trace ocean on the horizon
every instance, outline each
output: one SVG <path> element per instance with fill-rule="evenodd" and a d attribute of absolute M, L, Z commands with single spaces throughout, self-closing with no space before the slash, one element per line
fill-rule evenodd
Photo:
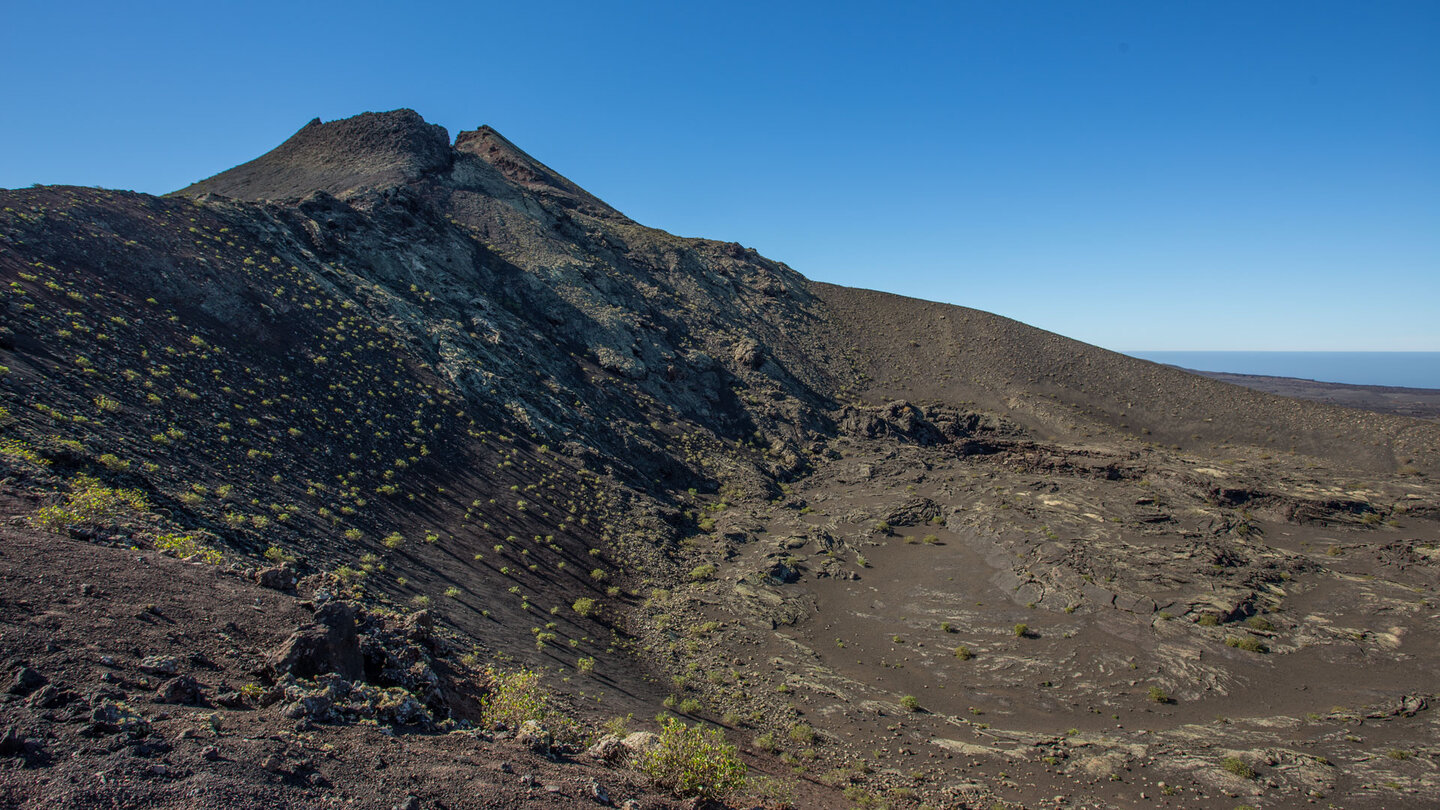
<path fill-rule="evenodd" d="M 1440 389 L 1440 352 L 1329 352 L 1321 351 L 1299 352 L 1275 351 L 1129 351 L 1122 353 L 1138 358 L 1200 371 L 1296 378 L 1336 383 Z"/>

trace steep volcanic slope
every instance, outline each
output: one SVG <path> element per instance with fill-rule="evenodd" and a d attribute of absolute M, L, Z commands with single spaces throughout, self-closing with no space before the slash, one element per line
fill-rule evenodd
<path fill-rule="evenodd" d="M 458 586 L 452 612 L 476 640 L 512 643 L 527 618 L 518 599 L 495 599 L 517 585 L 536 603 L 568 604 L 580 595 L 604 596 L 604 586 L 586 573 L 610 562 L 588 553 L 599 544 L 613 487 L 516 430 L 504 411 L 468 407 L 449 380 L 427 323 L 414 311 L 431 304 L 422 294 L 386 288 L 331 265 L 321 264 L 285 229 L 294 223 L 232 205 L 201 206 L 128 194 L 59 189 L 16 193 L 12 237 L 27 254 L 22 265 L 6 254 L 14 319 L 7 324 L 7 419 L 27 444 L 55 456 L 45 468 L 22 465 L 22 481 L 86 473 L 143 492 L 172 529 L 246 555 L 299 556 L 313 570 L 389 571 L 366 584 L 397 599 L 430 598 Z M 461 242 L 416 239 L 408 249 L 441 266 Z M 571 631 L 605 647 L 594 625 Z M 490 549 L 518 536 L 534 548 Z M 571 660 L 595 649 L 579 645 L 564 655 Z M 523 339 L 524 327 L 510 320 L 511 339 Z M 543 559 L 545 575 L 530 569 Z"/>
<path fill-rule="evenodd" d="M 652 716 L 660 707 L 726 726 L 756 766 L 801 772 L 800 803 L 835 807 L 840 790 L 861 804 L 988 806 L 999 797 L 1026 806 L 1059 793 L 1102 804 L 1135 801 L 1127 780 L 1195 807 L 1259 788 L 1222 764 L 1232 755 L 1270 783 L 1275 806 L 1351 791 L 1354 806 L 1397 806 L 1434 795 L 1431 696 L 1436 664 L 1434 548 L 1438 425 L 1265 396 L 1100 350 L 982 312 L 820 284 L 736 244 L 681 238 L 636 224 L 487 128 L 449 136 L 406 110 L 309 125 L 271 153 L 165 198 L 63 186 L 1 192 L 0 509 L 18 520 L 18 541 L 74 558 L 74 539 L 113 547 L 107 566 L 158 550 L 275 584 L 306 577 L 262 636 L 284 638 L 303 614 L 338 596 L 357 605 L 376 662 L 398 630 L 435 620 L 445 641 L 419 661 L 446 675 L 432 695 L 424 669 L 367 669 L 364 689 L 409 691 L 429 713 L 381 723 L 404 735 L 475 734 L 477 663 L 536 667 L 577 717 Z M 352 710 L 311 711 L 328 682 L 228 660 L 217 670 L 185 666 L 214 696 L 221 675 L 255 679 L 219 722 L 299 720 L 301 737 L 355 721 Z M 127 675 L 92 694 L 77 686 L 65 709 L 12 699 L 3 751 L 38 766 L 76 747 L 75 727 L 106 701 L 143 700 L 156 684 Z M 71 675 L 119 644 L 35 643 L 42 627 L 70 628 L 72 606 L 26 599 L 23 584 L 6 598 L 30 669 Z M 257 766 L 225 772 L 256 800 L 327 801 L 303 768 L 278 776 Z M 1399 706 L 1363 744 L 1351 743 L 1348 723 L 1393 699 Z M 197 752 L 177 751 L 175 800 L 206 773 Z M 1275 731 L 1308 712 L 1305 740 L 1280 753 Z M 134 671 L 160 636 L 129 644 L 118 671 Z M 154 735 L 131 735 L 128 742 L 168 762 Z M 1241 722 L 1194 730 L 1222 712 Z M 21 781 L 7 794 L 41 802 Z M 1344 677 L 1311 683 L 1315 666 Z"/>
<path fill-rule="evenodd" d="M 1086 431 L 1127 433 L 1162 444 L 1195 449 L 1233 444 L 1250 445 L 1271 452 L 1291 452 L 1341 465 L 1386 472 L 1405 467 L 1440 473 L 1440 432 L 1431 424 L 1271 395 L 1114 353 L 988 313 L 865 290 L 812 284 L 831 315 L 863 350 L 873 382 L 872 396 L 977 402 L 1052 435 L 1074 437 Z"/>
<path fill-rule="evenodd" d="M 574 419 L 572 402 L 592 402 L 591 391 L 570 389 L 537 400 L 527 382 L 508 400 L 501 387 L 522 378 L 517 362 L 542 368 L 563 386 L 578 362 L 598 366 L 617 382 L 731 438 L 750 438 L 758 429 L 785 447 L 791 460 L 809 428 L 822 427 L 835 377 L 851 373 L 814 334 L 824 318 L 803 277 L 738 245 L 679 238 L 631 222 L 486 128 L 461 134 L 447 161 L 430 160 L 428 145 L 402 161 L 388 148 L 395 143 L 426 144 L 432 129 L 407 110 L 309 126 L 291 140 L 330 144 L 329 157 L 318 165 L 434 165 L 434 170 L 404 182 L 356 187 L 337 201 L 286 181 L 289 160 L 285 147 L 178 193 L 191 196 L 216 191 L 252 200 L 296 199 L 316 258 L 356 265 L 364 274 L 402 287 L 413 284 L 449 310 L 451 326 L 437 325 L 435 338 L 457 346 L 441 365 L 469 396 L 490 400 L 493 407 L 525 410 L 524 418 L 548 437 L 596 427 Z M 386 242 L 375 242 L 371 220 L 407 244 L 460 237 L 467 255 L 398 261 Z M 763 406 L 738 402 L 735 391 L 743 386 L 768 389 Z M 411 223 L 419 216 L 442 217 L 453 227 L 415 233 Z M 493 318 L 497 307 L 527 321 L 521 334 Z M 347 185 L 352 176 L 374 172 L 343 169 L 334 183 L 310 178 L 323 189 Z M 358 139 L 353 130 L 364 119 L 381 133 Z M 272 185 L 233 182 L 233 177 L 281 178 Z M 605 454 L 624 459 L 634 453 L 612 441 Z M 377 157 L 364 146 L 377 141 L 385 145 Z M 528 333 L 540 339 L 513 346 Z"/>

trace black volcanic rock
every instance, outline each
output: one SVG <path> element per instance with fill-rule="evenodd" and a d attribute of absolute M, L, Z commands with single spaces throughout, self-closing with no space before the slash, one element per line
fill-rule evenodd
<path fill-rule="evenodd" d="M 364 670 L 356 624 L 356 614 L 353 606 L 342 602 L 330 602 L 317 611 L 314 624 L 297 629 L 271 656 L 270 665 L 276 672 L 303 677 L 312 677 L 324 673 L 334 672 L 350 681 L 364 677 Z"/>

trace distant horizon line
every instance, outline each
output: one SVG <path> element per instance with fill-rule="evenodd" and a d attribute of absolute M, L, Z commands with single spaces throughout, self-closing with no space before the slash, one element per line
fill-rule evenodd
<path fill-rule="evenodd" d="M 1161 353 L 1170 353 L 1217 354 L 1222 353 L 1245 354 L 1413 354 L 1440 354 L 1440 349 L 1368 349 L 1362 350 L 1304 349 L 1149 349 L 1131 348 L 1129 349 L 1109 349 L 1122 354 L 1129 354 L 1138 352 Z"/>

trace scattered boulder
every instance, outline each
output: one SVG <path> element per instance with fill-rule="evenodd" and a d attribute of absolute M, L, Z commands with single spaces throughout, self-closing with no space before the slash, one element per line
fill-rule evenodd
<path fill-rule="evenodd" d="M 63 691 L 50 684 L 46 684 L 31 694 L 27 702 L 30 707 L 41 709 L 49 709 L 57 707 L 71 700 L 75 697 L 74 693 L 67 691 Z"/>
<path fill-rule="evenodd" d="M 49 764 L 51 758 L 46 755 L 43 749 L 44 741 L 38 737 L 26 737 L 18 725 L 9 725 L 0 736 L 0 757 L 12 757 L 21 759 L 26 767 Z"/>
<path fill-rule="evenodd" d="M 391 689 L 382 691 L 382 699 L 375 702 L 375 719 L 395 725 L 411 725 L 429 728 L 434 722 L 433 717 L 425 706 L 413 696 L 401 689 Z"/>
<path fill-rule="evenodd" d="M 131 709 L 107 699 L 101 701 L 91 713 L 89 729 L 92 733 L 101 733 L 106 734 L 125 733 L 140 737 L 149 730 L 147 721 Z"/>
<path fill-rule="evenodd" d="M 447 646 L 433 631 L 433 620 L 428 611 L 421 611 L 401 619 L 389 618 L 380 626 L 370 625 L 361 637 L 360 644 L 367 680 L 380 685 L 400 687 L 418 697 L 426 706 L 437 710 L 443 708 L 445 701 L 438 675 L 431 666 L 431 654 L 442 654 Z"/>
<path fill-rule="evenodd" d="M 942 443 L 945 439 L 944 434 L 926 419 L 924 411 L 903 400 L 896 400 L 877 407 L 864 407 L 846 406 L 839 421 L 841 432 L 855 437 L 871 439 L 889 437 L 925 446 Z"/>
<path fill-rule="evenodd" d="M 660 745 L 660 738 L 657 734 L 650 732 L 635 732 L 628 735 L 622 740 L 622 744 L 627 748 L 633 757 L 638 757 Z"/>
<path fill-rule="evenodd" d="M 608 345 L 601 345 L 594 348 L 597 364 L 606 370 L 623 377 L 637 380 L 644 379 L 648 374 L 648 369 L 645 363 L 639 358 L 627 352 L 620 351 Z"/>
<path fill-rule="evenodd" d="M 142 660 L 138 667 L 141 671 L 151 675 L 164 676 L 174 675 L 178 672 L 180 661 L 176 656 L 151 656 Z"/>
<path fill-rule="evenodd" d="M 535 720 L 526 720 L 518 729 L 515 739 L 521 745 L 538 754 L 549 754 L 553 740 L 550 733 Z"/>
<path fill-rule="evenodd" d="M 882 520 L 893 526 L 913 526 L 922 524 L 940 516 L 942 511 L 939 505 L 931 499 L 923 497 L 912 497 L 889 511 Z"/>
<path fill-rule="evenodd" d="M 10 694 L 21 695 L 27 695 L 47 684 L 47 679 L 37 671 L 28 666 L 22 666 L 16 673 L 13 683 L 8 690 Z"/>
<path fill-rule="evenodd" d="M 432 614 L 427 610 L 421 610 L 406 617 L 400 628 L 400 632 L 409 643 L 420 645 L 432 654 L 442 655 L 447 651 L 444 642 L 434 632 L 434 622 Z"/>
<path fill-rule="evenodd" d="M 237 690 L 222 688 L 215 697 L 215 703 L 226 708 L 236 709 L 245 708 L 247 704 L 246 700 L 243 694 Z"/>
<path fill-rule="evenodd" d="M 294 590 L 298 580 L 298 576 L 293 568 L 289 564 L 259 570 L 254 574 L 255 581 L 263 587 L 284 592 L 290 592 Z"/>
<path fill-rule="evenodd" d="M 612 734 L 606 734 L 590 746 L 585 752 L 586 756 L 599 761 L 614 765 L 621 764 L 631 756 L 631 751 L 620 738 Z"/>
<path fill-rule="evenodd" d="M 24 753 L 25 745 L 25 739 L 17 726 L 13 725 L 7 727 L 0 737 L 0 756 L 16 756 Z"/>
<path fill-rule="evenodd" d="M 310 678 L 327 673 L 335 673 L 348 680 L 358 680 L 364 677 L 364 665 L 357 631 L 355 607 L 351 603 L 335 601 L 326 604 L 316 611 L 314 624 L 299 628 L 270 655 L 269 666 L 278 674 L 287 674 L 302 678 Z"/>
<path fill-rule="evenodd" d="M 786 563 L 787 562 L 777 560 L 771 565 L 766 574 L 767 579 L 774 584 L 789 584 L 798 581 L 800 577 L 800 572 Z"/>
<path fill-rule="evenodd" d="M 322 720 L 327 719 L 333 707 L 332 701 L 325 693 L 302 695 L 293 702 L 285 706 L 282 712 L 285 717 L 292 719 L 299 719 L 305 717 L 311 717 Z"/>
<path fill-rule="evenodd" d="M 1416 714 L 1429 708 L 1428 699 L 1422 695 L 1406 695 L 1388 700 L 1366 713 L 1366 717 L 1372 719 L 1378 719 L 1398 716 L 1412 717 Z"/>
<path fill-rule="evenodd" d="M 194 705 L 201 703 L 203 699 L 203 689 L 200 683 L 190 676 L 180 676 L 171 679 L 162 684 L 156 692 L 155 703 Z"/>
<path fill-rule="evenodd" d="M 404 689 L 396 687 L 381 687 L 361 682 L 353 683 L 333 673 L 318 676 L 312 681 L 291 680 L 283 689 L 276 689 L 277 699 L 286 701 L 281 713 L 288 718 L 326 723 L 353 722 L 361 718 L 387 725 L 409 725 L 431 728 L 435 725 L 434 717 L 426 706 Z"/>
<path fill-rule="evenodd" d="M 761 367 L 765 360 L 765 356 L 758 343 L 751 339 L 745 339 L 736 345 L 733 356 L 736 364 L 744 368 L 757 369 Z"/>

